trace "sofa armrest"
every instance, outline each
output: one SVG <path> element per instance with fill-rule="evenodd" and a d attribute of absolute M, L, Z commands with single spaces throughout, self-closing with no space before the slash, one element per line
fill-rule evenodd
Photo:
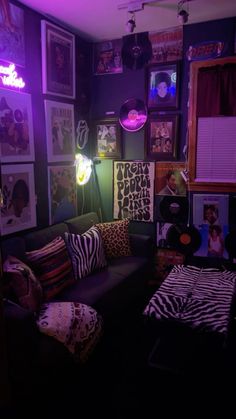
<path fill-rule="evenodd" d="M 154 253 L 155 247 L 153 240 L 151 236 L 138 234 L 131 233 L 129 234 L 131 246 L 132 251 L 135 256 L 143 256 L 148 258 L 151 259 L 154 257 Z"/>

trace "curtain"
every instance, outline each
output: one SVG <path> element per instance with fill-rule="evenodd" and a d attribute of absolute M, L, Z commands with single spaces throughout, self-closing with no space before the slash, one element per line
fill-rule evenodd
<path fill-rule="evenodd" d="M 197 109 L 197 117 L 203 117 L 218 116 L 222 115 L 227 116 L 236 116 L 236 102 L 235 98 L 236 84 L 236 64 L 226 64 L 222 66 L 218 65 L 211 67 L 204 67 L 199 69 L 198 76 Z"/>

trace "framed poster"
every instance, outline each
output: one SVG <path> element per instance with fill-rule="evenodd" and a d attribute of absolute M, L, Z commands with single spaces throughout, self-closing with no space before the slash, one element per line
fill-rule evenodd
<path fill-rule="evenodd" d="M 45 114 L 46 130 L 47 146 L 48 162 L 70 161 L 74 161 L 75 157 L 75 139 L 74 116 L 74 106 L 71 104 L 46 100 L 44 101 L 45 107 Z"/>
<path fill-rule="evenodd" d="M 34 173 L 33 164 L 20 164 L 16 165 L 2 165 L 1 169 L 2 175 L 1 175 L 3 199 L 3 204 L 1 208 L 1 234 L 4 235 L 31 228 L 36 226 L 36 199 L 35 194 Z"/>
<path fill-rule="evenodd" d="M 50 166 L 48 169 L 48 175 L 49 207 L 49 220 L 50 224 L 58 223 L 67 219 L 75 217 L 77 215 L 76 176 L 76 166 Z"/>
<path fill-rule="evenodd" d="M 95 125 L 96 145 L 96 157 L 105 158 L 121 158 L 121 127 L 117 119 L 103 119 L 105 120 L 96 121 Z"/>
<path fill-rule="evenodd" d="M 43 93 L 56 95 L 74 99 L 75 97 L 75 36 L 68 32 L 42 19 L 41 24 L 42 61 L 42 75 Z"/>
<path fill-rule="evenodd" d="M 171 62 L 169 63 L 160 64 L 152 65 L 147 67 L 146 77 L 147 93 L 147 105 L 149 109 L 163 110 L 174 109 L 178 109 L 178 95 L 179 73 L 179 67 L 178 62 Z"/>
<path fill-rule="evenodd" d="M 122 38 L 109 41 L 101 42 L 94 44 L 94 75 L 111 74 L 123 73 L 123 68 L 121 55 L 122 45 Z"/>
<path fill-rule="evenodd" d="M 3 163 L 13 162 L 34 161 L 35 157 L 34 148 L 34 142 L 33 125 L 32 114 L 31 95 L 26 93 L 19 93 L 13 90 L 3 89 L 0 88 L 0 161 Z"/>
<path fill-rule="evenodd" d="M 185 163 L 177 162 L 156 162 L 155 190 L 155 193 L 160 195 L 179 196 L 186 196 L 186 191 L 187 187 L 184 175 L 182 175 L 186 167 Z"/>
<path fill-rule="evenodd" d="M 136 221 L 153 222 L 154 203 L 154 183 L 155 163 L 153 162 L 139 161 L 113 161 L 113 168 L 114 191 L 113 200 L 113 215 L 114 219 L 121 219 L 129 217 L 132 220 Z"/>
<path fill-rule="evenodd" d="M 9 0 L 1 0 L 0 7 L 1 12 L 0 15 L 0 46 L 0 60 L 6 61 L 6 62 L 25 67 L 25 47 L 24 24 L 24 10 L 9 2 Z"/>
<path fill-rule="evenodd" d="M 171 115 L 150 115 L 147 125 L 146 134 L 146 156 L 148 159 L 161 160 L 174 160 L 176 157 L 177 144 L 177 140 L 178 120 L 179 116 L 169 114 Z"/>

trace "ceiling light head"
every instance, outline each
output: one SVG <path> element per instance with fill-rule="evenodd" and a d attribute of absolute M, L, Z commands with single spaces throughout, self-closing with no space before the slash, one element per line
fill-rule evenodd
<path fill-rule="evenodd" d="M 185 7 L 184 9 L 183 7 L 184 3 L 188 3 L 188 0 L 181 0 L 178 4 L 178 12 L 177 16 L 180 23 L 180 24 L 184 24 L 188 22 L 189 13 L 188 12 Z"/>
<path fill-rule="evenodd" d="M 126 31 L 129 33 L 133 33 L 136 26 L 135 20 L 135 16 L 134 13 L 133 13 L 131 18 L 127 21 L 126 26 Z"/>

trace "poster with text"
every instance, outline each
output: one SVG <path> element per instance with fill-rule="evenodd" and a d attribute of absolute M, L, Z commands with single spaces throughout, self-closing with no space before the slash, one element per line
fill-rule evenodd
<path fill-rule="evenodd" d="M 113 171 L 114 187 L 113 214 L 115 219 L 120 219 L 129 218 L 134 221 L 153 222 L 154 198 L 154 182 L 155 164 L 154 162 L 134 161 L 114 161 Z"/>

